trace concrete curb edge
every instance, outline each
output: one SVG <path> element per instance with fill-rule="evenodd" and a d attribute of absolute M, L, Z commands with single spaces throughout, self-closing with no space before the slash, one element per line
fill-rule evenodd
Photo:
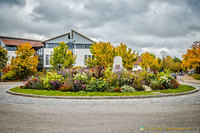
<path fill-rule="evenodd" d="M 133 99 L 148 98 L 158 98 L 163 97 L 178 96 L 185 95 L 197 92 L 198 91 L 200 90 L 196 87 L 195 87 L 196 89 L 191 91 L 180 93 L 169 94 L 155 95 L 149 95 L 133 96 L 53 96 L 37 95 L 27 94 L 14 92 L 9 89 L 6 90 L 7 93 L 14 95 L 29 97 L 40 98 L 44 98 L 59 99 Z"/>

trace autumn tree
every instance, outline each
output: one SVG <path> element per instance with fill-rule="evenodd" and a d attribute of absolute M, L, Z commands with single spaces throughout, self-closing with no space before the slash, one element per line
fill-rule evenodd
<path fill-rule="evenodd" d="M 112 46 L 110 42 L 102 42 L 96 43 L 96 42 L 90 47 L 90 51 L 92 55 L 92 58 L 89 58 L 87 61 L 86 65 L 89 67 L 94 67 L 98 65 L 112 66 L 113 64 L 113 60 L 115 56 L 115 50 L 114 46 Z"/>
<path fill-rule="evenodd" d="M 25 78 L 26 78 L 31 75 L 35 73 L 37 70 L 36 68 L 38 64 L 38 55 L 35 55 L 35 51 L 29 43 L 25 43 L 27 44 L 22 44 L 21 46 L 17 46 L 18 50 L 16 50 L 16 58 L 11 59 L 10 70 L 10 71 L 14 71 L 18 77 L 22 79 Z"/>
<path fill-rule="evenodd" d="M 179 71 L 181 68 L 181 60 L 176 57 L 173 58 L 169 55 L 167 55 L 165 61 L 165 69 L 168 69 L 173 72 Z"/>
<path fill-rule="evenodd" d="M 59 47 L 55 47 L 53 50 L 52 54 L 51 52 L 52 55 L 50 59 L 50 63 L 53 67 L 55 69 L 59 69 L 61 67 L 72 67 L 75 62 L 76 58 L 76 56 L 72 54 L 72 51 L 70 50 L 68 50 L 68 46 L 65 44 L 67 43 L 61 42 L 59 43 Z"/>
<path fill-rule="evenodd" d="M 140 65 L 141 67 L 146 69 L 149 68 L 153 71 L 155 72 L 155 71 L 160 69 L 159 62 L 159 58 L 155 58 L 157 57 L 153 54 L 148 52 L 144 52 L 146 53 L 141 54 L 142 62 L 141 60 Z"/>
<path fill-rule="evenodd" d="M 186 54 L 185 54 L 181 57 L 183 58 L 182 62 L 182 66 L 183 68 L 192 69 L 192 68 L 197 70 L 197 73 L 200 73 L 200 41 L 196 41 L 192 44 L 191 49 L 188 49 Z"/>
<path fill-rule="evenodd" d="M 2 47 L 0 47 L 0 70 L 4 69 L 6 66 L 8 59 L 8 54 L 7 50 L 6 50 Z"/>
<path fill-rule="evenodd" d="M 128 70 L 132 70 L 132 69 L 134 65 L 135 61 L 137 61 L 138 57 L 138 55 L 134 52 L 136 51 L 132 51 L 130 47 L 129 50 L 126 45 L 126 44 L 121 43 L 121 44 L 116 47 L 115 50 L 115 56 L 120 56 L 122 57 L 123 67 Z"/>

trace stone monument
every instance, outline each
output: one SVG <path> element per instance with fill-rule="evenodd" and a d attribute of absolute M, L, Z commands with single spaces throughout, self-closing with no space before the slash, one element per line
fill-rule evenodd
<path fill-rule="evenodd" d="M 113 65 L 113 71 L 115 72 L 116 71 L 123 70 L 122 58 L 120 56 L 116 56 L 115 58 L 114 56 Z"/>

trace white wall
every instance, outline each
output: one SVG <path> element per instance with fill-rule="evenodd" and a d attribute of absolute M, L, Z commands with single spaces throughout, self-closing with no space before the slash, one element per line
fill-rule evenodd
<path fill-rule="evenodd" d="M 80 66 L 85 67 L 84 60 L 84 55 L 91 55 L 90 50 L 88 49 L 74 49 L 75 55 L 77 55 L 76 62 L 75 66 Z"/>
<path fill-rule="evenodd" d="M 9 61 L 13 58 L 11 57 L 16 57 L 16 56 L 15 52 L 17 51 L 8 51 L 8 57 L 9 55 L 8 62 L 6 63 L 11 63 L 11 61 Z"/>

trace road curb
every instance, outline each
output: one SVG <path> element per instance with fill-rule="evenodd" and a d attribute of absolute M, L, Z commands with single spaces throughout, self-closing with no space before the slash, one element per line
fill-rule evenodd
<path fill-rule="evenodd" d="M 169 97 L 174 96 L 178 96 L 185 95 L 197 92 L 198 91 L 200 90 L 196 87 L 195 87 L 196 89 L 191 91 L 180 93 L 170 94 L 154 95 L 149 95 L 133 96 L 53 96 L 37 95 L 27 94 L 14 92 L 9 89 L 6 90 L 7 93 L 14 95 L 29 97 L 39 98 L 43 98 L 60 99 L 135 99 L 152 98 Z"/>

